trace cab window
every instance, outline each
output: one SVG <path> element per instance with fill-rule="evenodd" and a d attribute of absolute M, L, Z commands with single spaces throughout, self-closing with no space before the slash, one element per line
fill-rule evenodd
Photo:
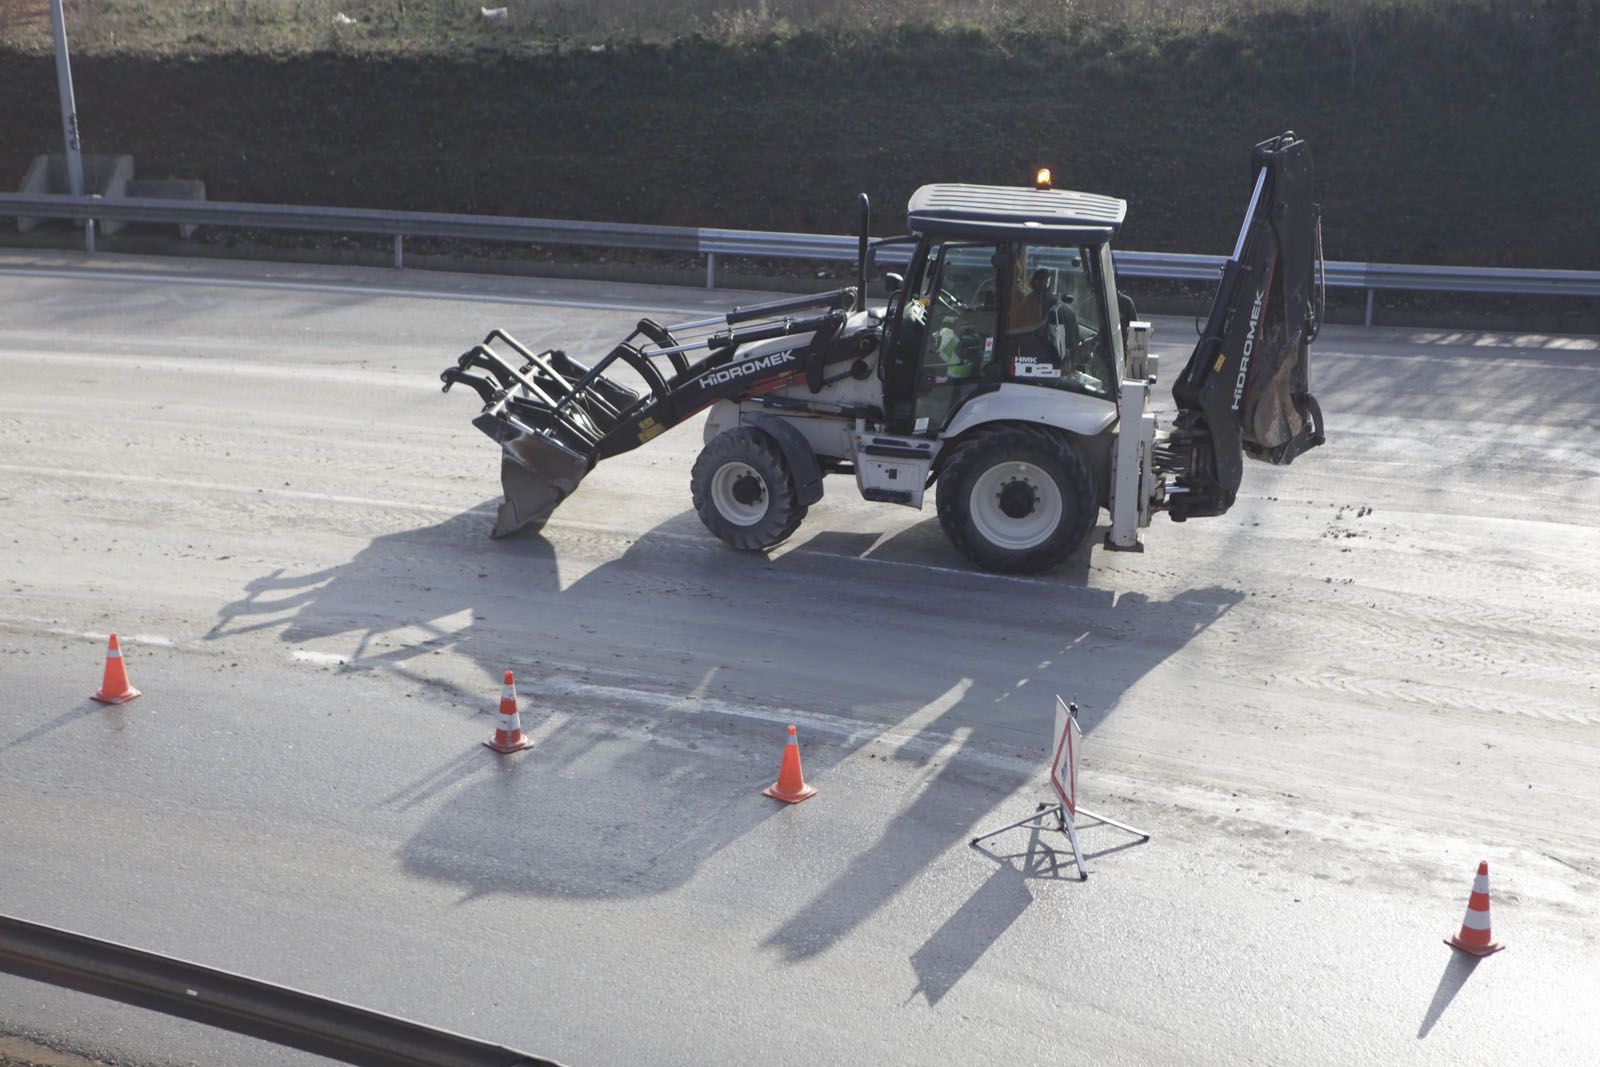
<path fill-rule="evenodd" d="M 1008 378 L 1111 398 L 1116 388 L 1115 355 L 1111 343 L 1114 330 L 1108 330 L 1096 278 L 1100 265 L 1095 249 L 1007 245 L 1008 258 L 1005 332 L 1001 354 Z"/>
<path fill-rule="evenodd" d="M 917 432 L 939 429 L 962 399 L 985 381 L 997 380 L 1001 375 L 995 348 L 998 316 L 996 273 L 997 246 L 993 244 L 945 244 L 905 308 L 908 315 L 921 320 L 920 357 L 917 370 L 915 415 Z"/>

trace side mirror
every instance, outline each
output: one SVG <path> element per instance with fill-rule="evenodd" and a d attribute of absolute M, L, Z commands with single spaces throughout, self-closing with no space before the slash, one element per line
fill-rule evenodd
<path fill-rule="evenodd" d="M 890 295 L 900 292 L 904 287 L 905 279 L 903 275 L 895 272 L 887 272 L 885 276 L 885 282 L 887 293 Z"/>

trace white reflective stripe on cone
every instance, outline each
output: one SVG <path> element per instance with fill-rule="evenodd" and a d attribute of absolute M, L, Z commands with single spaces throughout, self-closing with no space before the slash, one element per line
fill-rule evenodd
<path fill-rule="evenodd" d="M 1479 911 L 1469 908 L 1463 922 L 1463 928 L 1488 932 L 1491 928 L 1489 911 Z"/>
<path fill-rule="evenodd" d="M 510 684 L 503 685 L 502 700 L 516 700 L 516 695 L 514 685 Z"/>
<path fill-rule="evenodd" d="M 108 649 L 107 657 L 108 659 L 117 658 L 123 658 L 119 648 Z"/>
<path fill-rule="evenodd" d="M 1487 875 L 1477 875 L 1474 879 L 1474 883 L 1473 892 L 1487 894 L 1488 892 L 1488 879 Z"/>

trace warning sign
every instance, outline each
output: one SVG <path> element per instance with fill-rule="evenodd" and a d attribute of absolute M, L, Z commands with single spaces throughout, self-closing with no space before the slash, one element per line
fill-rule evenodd
<path fill-rule="evenodd" d="M 1054 805 L 1040 803 L 1032 814 L 971 838 L 970 843 L 975 846 L 985 839 L 1020 827 L 1031 826 L 1037 831 L 1053 828 L 1067 837 L 1080 878 L 1086 879 L 1088 875 L 1078 837 L 1077 817 L 1082 816 L 1102 824 L 1120 829 L 1137 836 L 1141 842 L 1150 840 L 1148 833 L 1093 812 L 1079 805 L 1077 796 L 1078 760 L 1083 738 L 1077 719 L 1076 703 L 1067 703 L 1057 696 L 1055 740 L 1049 773 L 1051 785 L 1061 802 Z M 1053 820 L 1054 827 L 1046 826 Z"/>
<path fill-rule="evenodd" d="M 1078 752 L 1081 747 L 1082 735 L 1078 725 L 1075 705 L 1070 706 L 1057 695 L 1056 718 L 1056 743 L 1050 771 L 1051 783 L 1067 813 L 1075 816 L 1077 812 L 1076 796 Z"/>

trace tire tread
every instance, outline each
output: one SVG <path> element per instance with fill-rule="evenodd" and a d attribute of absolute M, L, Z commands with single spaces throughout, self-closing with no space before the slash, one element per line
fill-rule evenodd
<path fill-rule="evenodd" d="M 691 472 L 691 497 L 696 511 L 707 529 L 729 546 L 742 551 L 765 551 L 781 543 L 793 534 L 807 514 L 807 507 L 799 503 L 792 475 L 778 445 L 765 433 L 755 427 L 739 426 L 722 432 L 703 448 Z M 769 505 L 766 515 L 753 526 L 740 526 L 725 519 L 712 502 L 708 484 L 718 468 L 730 461 L 744 462 L 757 469 L 767 483 Z"/>
<path fill-rule="evenodd" d="M 1063 434 L 1041 427 L 1007 424 L 982 429 L 957 445 L 955 453 L 939 474 L 937 505 L 938 517 L 948 539 L 966 558 L 984 570 L 1002 573 L 1034 574 L 1050 569 L 1077 551 L 1094 529 L 1099 510 L 1093 470 L 1083 449 Z M 1000 549 L 982 538 L 970 520 L 969 501 L 972 480 L 993 464 L 1010 458 L 1035 460 L 1041 456 L 1059 465 L 1062 474 L 1063 520 L 1054 535 L 1035 548 L 1024 550 Z"/>

